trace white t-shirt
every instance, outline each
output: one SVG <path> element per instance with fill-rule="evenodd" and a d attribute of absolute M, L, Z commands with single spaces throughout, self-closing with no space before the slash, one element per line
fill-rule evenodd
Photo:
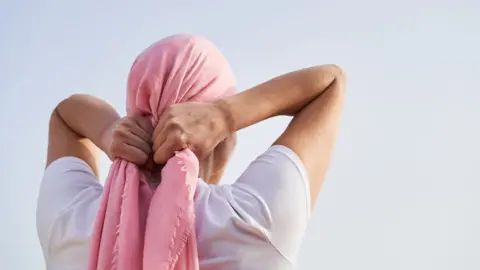
<path fill-rule="evenodd" d="M 289 148 L 282 146 L 272 146 L 254 161 L 233 185 L 209 185 L 200 179 L 195 197 L 196 209 L 196 231 L 200 265 L 201 270 L 271 270 L 294 269 L 301 242 L 309 222 L 310 207 L 309 188 L 306 170 L 298 156 Z M 50 164 L 45 172 L 40 189 L 37 212 L 37 229 L 47 268 L 51 270 L 85 270 L 88 260 L 91 235 L 103 188 L 89 166 L 83 160 L 73 157 L 63 157 Z"/>

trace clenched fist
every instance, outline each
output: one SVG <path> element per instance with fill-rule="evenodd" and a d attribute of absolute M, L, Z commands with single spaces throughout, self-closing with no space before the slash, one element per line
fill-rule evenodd
<path fill-rule="evenodd" d="M 230 125 L 225 110 L 218 105 L 210 103 L 192 102 L 187 102 L 172 105 L 164 112 L 155 128 L 153 135 L 153 142 L 154 160 L 156 164 L 165 164 L 168 159 L 173 156 L 175 152 L 188 148 L 194 152 L 200 160 L 207 156 L 212 150 L 230 134 Z"/>
<path fill-rule="evenodd" d="M 105 152 L 112 161 L 118 158 L 121 158 L 138 165 L 143 165 L 147 163 L 149 155 L 152 151 L 152 133 L 153 129 L 149 117 L 123 117 L 111 125 L 104 133 L 102 137 Z"/>

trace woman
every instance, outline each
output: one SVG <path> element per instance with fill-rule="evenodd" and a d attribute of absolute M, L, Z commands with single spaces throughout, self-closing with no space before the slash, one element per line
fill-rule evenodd
<path fill-rule="evenodd" d="M 280 76 L 235 95 L 220 98 L 208 103 L 185 102 L 173 105 L 161 113 L 161 119 L 155 127 L 151 126 L 149 118 L 140 114 L 122 118 L 110 105 L 101 99 L 85 95 L 74 95 L 60 102 L 51 115 L 46 169 L 40 189 L 37 213 L 37 229 L 48 269 L 85 269 L 88 259 L 92 229 L 103 188 L 98 181 L 99 164 L 98 147 L 112 159 L 121 158 L 139 165 L 150 175 L 157 175 L 159 168 L 157 164 L 163 164 L 178 150 L 188 147 L 200 158 L 200 181 L 195 194 L 196 230 L 200 269 L 293 269 L 308 222 L 311 209 L 322 185 L 330 160 L 338 128 L 340 114 L 345 94 L 345 78 L 343 72 L 335 65 L 323 65 L 300 70 Z M 233 185 L 217 185 L 235 145 L 235 132 L 241 129 L 278 115 L 291 115 L 293 119 L 285 131 L 266 152 L 259 156 Z M 215 76 L 230 76 L 221 72 Z"/>

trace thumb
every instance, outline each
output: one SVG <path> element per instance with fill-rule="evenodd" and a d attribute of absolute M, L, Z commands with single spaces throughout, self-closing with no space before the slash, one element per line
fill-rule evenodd
<path fill-rule="evenodd" d="M 161 144 L 155 152 L 154 156 L 154 160 L 156 164 L 166 164 L 167 161 L 174 155 L 176 151 L 180 151 L 188 147 L 183 139 L 183 136 L 179 136 L 171 135 L 169 136 L 168 136 L 166 141 Z"/>

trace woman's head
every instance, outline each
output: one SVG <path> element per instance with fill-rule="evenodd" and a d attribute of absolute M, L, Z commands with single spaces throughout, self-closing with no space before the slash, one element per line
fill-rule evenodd
<path fill-rule="evenodd" d="M 236 90 L 234 77 L 229 64 L 217 48 L 209 41 L 201 36 L 185 35 L 174 35 L 158 41 L 143 51 L 136 59 L 132 66 L 128 77 L 127 88 L 127 115 L 150 115 L 155 125 L 159 117 L 169 105 L 189 101 L 211 102 L 220 98 L 234 94 Z M 217 183 L 235 145 L 235 136 L 222 141 L 207 159 L 200 161 L 202 176 L 207 181 Z"/>

